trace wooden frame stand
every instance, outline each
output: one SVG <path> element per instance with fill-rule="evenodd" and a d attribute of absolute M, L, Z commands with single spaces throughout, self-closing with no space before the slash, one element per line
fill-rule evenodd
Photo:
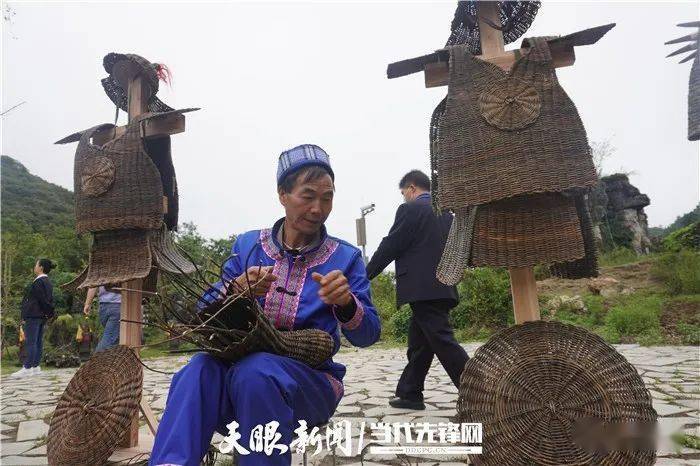
<path fill-rule="evenodd" d="M 120 317 L 120 344 L 132 347 L 137 347 L 142 345 L 142 299 L 143 279 L 135 279 L 122 283 Z M 147 85 L 142 77 L 135 72 L 135 77 L 129 81 L 128 92 L 128 114 L 130 122 L 147 111 L 148 92 Z M 185 116 L 180 114 L 172 114 L 159 119 L 149 120 L 144 129 L 144 137 L 160 137 L 183 132 L 185 128 Z M 130 448 L 138 445 L 139 431 L 139 417 L 137 413 L 120 447 Z M 155 435 L 158 425 L 157 419 L 144 397 L 139 401 L 140 411 L 143 415 L 150 430 Z M 96 143 L 103 144 L 113 138 L 117 137 L 125 132 L 126 127 L 116 127 L 94 135 Z M 167 197 L 164 197 L 164 210 L 167 211 Z"/>

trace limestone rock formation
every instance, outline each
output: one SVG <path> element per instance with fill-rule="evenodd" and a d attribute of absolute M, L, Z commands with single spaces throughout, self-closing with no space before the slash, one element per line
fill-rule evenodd
<path fill-rule="evenodd" d="M 589 202 L 596 226 L 594 233 L 600 242 L 599 246 L 603 250 L 609 250 L 618 247 L 628 247 L 632 249 L 638 254 L 646 254 L 650 252 L 651 244 L 648 232 L 647 217 L 643 209 L 650 204 L 650 198 L 630 183 L 627 174 L 613 174 L 602 178 L 589 198 Z"/>

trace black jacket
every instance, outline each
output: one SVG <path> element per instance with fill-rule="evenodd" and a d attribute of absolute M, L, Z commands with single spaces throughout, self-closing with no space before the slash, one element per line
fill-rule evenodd
<path fill-rule="evenodd" d="M 415 201 L 402 204 L 397 210 L 395 221 L 388 234 L 382 241 L 366 267 L 369 279 L 378 276 L 390 262 L 396 261 L 397 306 L 411 302 L 441 299 L 451 299 L 455 305 L 458 299 L 456 288 L 441 284 L 436 277 L 436 269 L 442 254 L 452 220 L 451 214 L 447 213 L 437 217 L 431 206 L 430 197 L 427 193 L 419 196 Z"/>
<path fill-rule="evenodd" d="M 21 319 L 32 318 L 49 318 L 54 316 L 54 309 L 53 288 L 51 282 L 48 277 L 42 277 L 34 280 L 28 287 L 21 305 Z"/>

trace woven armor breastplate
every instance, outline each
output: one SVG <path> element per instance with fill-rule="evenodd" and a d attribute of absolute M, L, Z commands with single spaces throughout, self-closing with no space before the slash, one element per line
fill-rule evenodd
<path fill-rule="evenodd" d="M 91 128 L 83 132 L 76 151 L 74 169 L 74 182 L 76 201 L 76 228 L 78 233 L 93 232 L 118 229 L 158 229 L 163 221 L 163 190 L 160 173 L 142 145 L 141 125 L 150 115 L 146 115 L 137 118 L 128 125 L 125 133 L 100 147 L 91 143 L 91 138 L 96 131 L 114 125 L 102 125 Z"/>
<path fill-rule="evenodd" d="M 557 81 L 547 43 L 544 38 L 527 39 L 531 46 L 530 52 L 517 60 L 509 73 L 490 63 L 476 58 L 463 46 L 450 47 L 450 79 L 444 115 L 439 120 L 437 148 L 435 159 L 437 172 L 439 208 L 450 209 L 483 204 L 519 195 L 546 192 L 560 192 L 571 188 L 592 186 L 597 180 L 584 128 L 575 106 Z"/>

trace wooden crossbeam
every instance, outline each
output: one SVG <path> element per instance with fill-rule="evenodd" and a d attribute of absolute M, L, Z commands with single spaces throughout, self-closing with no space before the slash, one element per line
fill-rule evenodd
<path fill-rule="evenodd" d="M 421 71 L 425 73 L 425 87 L 436 87 L 448 84 L 448 72 L 449 52 L 443 49 L 431 54 L 391 63 L 387 69 L 387 77 L 391 79 L 408 75 Z M 556 68 L 574 65 L 575 60 L 574 47 L 594 44 L 616 25 L 612 23 L 606 25 L 598 26 L 548 40 L 553 64 Z M 502 33 L 494 29 L 486 23 L 480 26 L 483 53 L 478 58 L 488 61 L 507 71 L 512 67 L 513 63 L 523 55 L 529 53 L 529 47 L 505 51 L 502 45 Z M 487 11 L 482 8 L 482 12 Z"/>
<path fill-rule="evenodd" d="M 425 87 L 430 88 L 435 87 L 446 86 L 449 81 L 449 69 L 448 62 L 449 56 L 447 59 L 431 63 L 424 64 Z M 565 43 L 558 43 L 550 46 L 553 66 L 557 68 L 574 65 L 575 57 L 574 47 Z M 502 53 L 486 58 L 482 55 L 478 57 L 496 65 L 506 71 L 510 71 L 514 63 L 524 54 L 528 53 L 530 49 L 517 49 Z"/>
<path fill-rule="evenodd" d="M 164 116 L 151 118 L 143 122 L 143 137 L 146 139 L 161 137 L 181 133 L 185 131 L 185 115 L 177 113 L 175 114 L 169 114 Z M 96 131 L 93 136 L 93 144 L 102 145 L 124 134 L 126 130 L 126 126 L 119 126 Z"/>

